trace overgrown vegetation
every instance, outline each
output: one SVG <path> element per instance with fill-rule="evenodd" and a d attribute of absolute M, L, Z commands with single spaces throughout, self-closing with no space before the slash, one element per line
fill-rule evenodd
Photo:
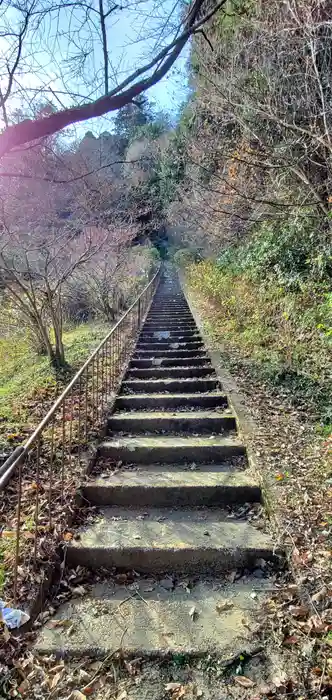
<path fill-rule="evenodd" d="M 191 288 L 207 301 L 207 316 L 211 322 L 210 329 L 216 339 L 237 349 L 245 361 L 250 363 L 253 372 L 277 385 L 281 384 L 290 390 L 297 401 L 311 406 L 319 421 L 327 425 L 332 422 L 331 386 L 332 368 L 331 346 L 332 332 L 332 293 L 327 281 L 317 280 L 311 276 L 300 276 L 293 265 L 287 275 L 288 257 L 296 251 L 287 248 L 284 258 L 278 230 L 274 231 L 274 239 L 270 227 L 262 227 L 261 231 L 244 246 L 225 251 L 217 261 L 209 260 L 189 265 L 188 278 Z"/>
<path fill-rule="evenodd" d="M 162 199 L 167 210 L 176 263 L 187 268 L 190 285 L 204 299 L 214 335 L 238 353 L 254 372 L 290 389 L 295 400 L 312 409 L 316 418 L 325 425 L 331 425 L 332 345 L 332 256 L 331 233 L 332 172 L 331 167 L 332 94 L 331 71 L 332 39 L 328 3 L 315 0 L 288 3 L 242 0 L 229 0 L 202 34 L 193 39 L 191 57 L 191 97 L 183 109 L 178 126 L 163 156 L 164 162 L 174 163 L 168 170 L 167 195 Z"/>
<path fill-rule="evenodd" d="M 157 251 L 150 246 L 138 246 L 127 251 L 124 259 L 116 272 L 106 261 L 101 270 L 95 269 L 88 278 L 73 279 L 72 294 L 64 302 L 64 325 L 62 337 L 67 364 L 65 371 L 54 370 L 47 355 L 38 352 L 29 324 L 25 324 L 17 309 L 5 303 L 2 297 L 1 312 L 0 364 L 0 463 L 2 452 L 5 457 L 10 450 L 25 439 L 41 420 L 56 397 L 71 377 L 79 368 L 110 329 L 114 322 L 134 300 L 146 284 L 159 263 Z"/>

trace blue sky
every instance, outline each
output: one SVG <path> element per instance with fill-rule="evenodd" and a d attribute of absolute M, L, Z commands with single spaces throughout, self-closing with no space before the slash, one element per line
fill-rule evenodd
<path fill-rule="evenodd" d="M 59 16 L 47 15 L 37 33 L 28 37 L 23 50 L 23 60 L 17 73 L 12 108 L 22 107 L 27 116 L 36 105 L 51 100 L 56 107 L 68 107 L 101 96 L 103 92 L 103 58 L 100 29 L 94 22 L 98 0 L 90 0 L 92 7 L 89 23 L 81 22 L 84 17 L 82 9 L 62 9 Z M 128 8 L 110 14 L 106 21 L 109 55 L 110 89 L 147 61 L 173 39 L 179 23 L 179 14 L 185 4 L 183 0 L 122 0 Z M 171 71 L 147 93 L 150 100 L 156 103 L 156 108 L 169 111 L 174 115 L 186 97 L 187 89 L 186 63 L 188 59 L 188 47 L 186 47 Z M 83 123 L 78 128 L 79 134 L 91 129 L 94 133 L 112 128 L 112 113 L 102 118 Z M 10 51 L 10 39 L 0 39 L 0 76 L 6 76 L 6 61 Z M 0 28 L 2 35 L 5 22 L 11 27 L 21 19 L 11 7 L 1 18 Z M 5 88 L 6 78 L 1 78 L 1 87 Z M 80 57 L 83 50 L 86 56 L 82 64 Z M 105 9 L 111 6 L 108 0 L 104 0 Z"/>

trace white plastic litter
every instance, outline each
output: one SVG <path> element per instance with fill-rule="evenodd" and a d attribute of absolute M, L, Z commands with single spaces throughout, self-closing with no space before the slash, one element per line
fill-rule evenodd
<path fill-rule="evenodd" d="M 21 627 L 24 624 L 30 619 L 30 616 L 22 610 L 10 608 L 5 606 L 5 602 L 0 599 L 0 618 L 6 625 L 9 629 L 13 629 Z"/>
<path fill-rule="evenodd" d="M 155 331 L 153 335 L 153 336 L 159 340 L 166 339 L 170 337 L 170 331 L 165 330 L 161 330 L 159 331 Z"/>

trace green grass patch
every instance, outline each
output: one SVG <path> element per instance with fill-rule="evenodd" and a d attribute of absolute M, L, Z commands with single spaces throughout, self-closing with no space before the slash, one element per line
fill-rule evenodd
<path fill-rule="evenodd" d="M 34 352 L 26 332 L 19 333 L 0 339 L 0 448 L 9 444 L 15 446 L 21 439 L 20 430 L 24 425 L 29 429 L 32 403 L 36 404 L 37 412 L 43 413 L 40 404 L 47 398 L 55 397 L 57 381 L 55 374 L 48 361 L 47 357 L 39 356 Z M 77 371 L 106 334 L 110 327 L 105 324 L 93 322 L 72 327 L 64 332 L 64 342 L 67 361 L 70 365 L 71 373 Z M 34 416 L 31 421 L 36 424 Z M 69 380 L 66 376 L 64 383 Z"/>
<path fill-rule="evenodd" d="M 295 399 L 314 408 L 321 424 L 330 425 L 332 417 L 331 390 L 332 382 L 332 339 L 330 330 L 332 325 L 332 299 L 326 282 L 318 284 L 310 279 L 304 280 L 296 288 L 279 285 L 273 275 L 262 280 L 237 267 L 230 268 L 215 261 L 204 261 L 187 267 L 187 278 L 191 289 L 202 305 L 207 331 L 221 345 L 236 349 L 235 357 L 237 362 L 242 358 L 253 374 L 267 380 L 277 386 L 281 385 L 288 389 Z"/>

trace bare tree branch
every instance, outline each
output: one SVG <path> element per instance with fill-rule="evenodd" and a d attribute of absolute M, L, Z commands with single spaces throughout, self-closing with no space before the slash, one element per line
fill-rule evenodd
<path fill-rule="evenodd" d="M 92 102 L 53 113 L 46 117 L 33 120 L 26 120 L 6 128 L 0 137 L 0 157 L 14 148 L 25 143 L 53 134 L 70 125 L 100 116 L 123 107 L 162 79 L 173 65 L 190 37 L 194 34 L 207 22 L 212 18 L 214 14 L 226 4 L 226 0 L 221 0 L 208 12 L 200 19 L 205 0 L 193 0 L 186 18 L 183 32 L 164 48 L 149 62 L 135 72 L 108 94 Z M 143 75 L 153 70 L 148 77 L 138 80 Z"/>

